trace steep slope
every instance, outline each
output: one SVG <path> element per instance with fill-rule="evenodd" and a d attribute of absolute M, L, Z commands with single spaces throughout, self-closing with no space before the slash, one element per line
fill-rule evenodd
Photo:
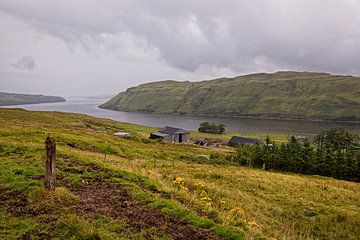
<path fill-rule="evenodd" d="M 65 99 L 61 97 L 51 96 L 40 95 L 20 94 L 10 93 L 0 92 L 0 106 L 12 105 L 31 104 L 42 103 L 59 102 L 63 102 L 66 100 Z"/>
<path fill-rule="evenodd" d="M 271 118 L 321 119 L 334 120 L 360 120 L 360 77 L 331 75 L 324 73 L 294 72 L 278 72 L 273 74 L 254 74 L 230 78 L 225 78 L 199 82 L 186 82 L 166 81 L 150 83 L 131 88 L 121 93 L 100 107 L 108 109 L 126 111 L 138 111 L 160 113 L 222 116 L 231 116 L 236 117 L 245 116 Z"/>

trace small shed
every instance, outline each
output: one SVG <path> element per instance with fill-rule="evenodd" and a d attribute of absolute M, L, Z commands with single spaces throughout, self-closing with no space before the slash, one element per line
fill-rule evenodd
<path fill-rule="evenodd" d="M 163 133 L 159 132 L 152 132 L 154 133 L 150 133 L 150 139 L 162 139 L 166 141 L 171 141 L 171 136 L 168 134 Z"/>
<path fill-rule="evenodd" d="M 262 141 L 261 140 L 254 138 L 244 138 L 246 137 L 233 136 L 228 143 L 228 146 L 232 147 L 236 147 L 240 145 L 251 144 L 258 144 Z"/>
<path fill-rule="evenodd" d="M 117 132 L 113 134 L 113 135 L 121 137 L 126 137 L 124 138 L 128 137 L 131 137 L 131 134 L 127 132 Z"/>
<path fill-rule="evenodd" d="M 162 139 L 166 141 L 171 142 L 180 143 L 189 141 L 189 132 L 183 129 L 172 127 L 167 126 L 163 128 L 158 132 L 155 132 L 150 134 L 150 139 Z"/>

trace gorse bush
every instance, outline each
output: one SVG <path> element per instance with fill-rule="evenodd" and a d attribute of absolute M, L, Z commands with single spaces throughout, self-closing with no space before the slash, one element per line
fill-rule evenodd
<path fill-rule="evenodd" d="M 359 136 L 347 132 L 343 129 L 332 129 L 315 136 L 313 144 L 306 139 L 300 144 L 294 136 L 290 138 L 288 142 L 277 146 L 270 138 L 266 138 L 265 143 L 254 145 L 242 145 L 238 147 L 234 160 L 240 165 L 246 166 L 261 167 L 265 166 L 266 169 L 271 169 L 298 173 L 307 174 L 314 174 L 333 177 L 341 179 L 360 181 L 360 143 Z"/>

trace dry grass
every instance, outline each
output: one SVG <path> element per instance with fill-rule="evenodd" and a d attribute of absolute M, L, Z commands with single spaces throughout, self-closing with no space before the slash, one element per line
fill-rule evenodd
<path fill-rule="evenodd" d="M 244 210 L 243 219 L 248 229 L 247 234 L 248 239 L 268 238 L 285 239 L 357 239 L 360 233 L 360 184 L 358 183 L 317 176 L 311 176 L 265 171 L 240 167 L 200 164 L 177 161 L 173 167 L 169 161 L 158 161 L 157 167 L 153 167 L 151 162 L 141 159 L 128 161 L 127 159 L 111 156 L 104 160 L 102 155 L 97 153 L 91 153 L 75 150 L 74 154 L 93 159 L 113 168 L 124 169 L 147 176 L 154 180 L 164 189 L 168 191 L 174 191 L 189 202 L 189 206 L 198 210 L 195 205 L 191 204 L 197 197 L 193 191 L 179 189 L 174 186 L 174 178 L 179 177 L 185 178 L 185 186 L 190 187 L 201 181 L 206 185 L 206 190 L 213 203 L 212 210 L 216 212 L 219 220 L 225 222 L 232 209 L 239 208 Z M 316 216 L 307 216 L 311 214 L 316 214 Z M 221 201 L 226 202 L 221 205 Z"/>
<path fill-rule="evenodd" d="M 50 191 L 46 189 L 41 187 L 42 188 L 37 188 L 30 192 L 28 197 L 29 199 L 29 207 L 34 210 L 39 212 L 42 211 L 50 212 L 55 211 L 61 209 L 62 206 L 66 206 L 75 202 L 79 199 L 74 195 L 67 189 L 63 187 L 57 187 L 54 191 Z"/>

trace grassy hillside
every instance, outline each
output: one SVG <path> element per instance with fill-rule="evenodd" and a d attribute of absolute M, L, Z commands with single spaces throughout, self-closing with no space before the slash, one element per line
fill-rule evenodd
<path fill-rule="evenodd" d="M 126 111 L 139 111 L 159 113 L 225 116 L 246 116 L 272 118 L 289 118 L 333 120 L 360 120 L 360 78 L 348 76 L 340 76 L 321 73 L 295 72 L 280 72 L 272 74 L 255 74 L 230 78 L 217 79 L 209 81 L 195 82 L 187 82 L 165 81 L 146 84 L 128 89 L 101 106 L 102 108 Z"/>
<path fill-rule="evenodd" d="M 40 95 L 20 94 L 10 93 L 0 92 L 0 106 L 12 105 L 31 104 L 42 103 L 59 102 L 63 102 L 66 100 L 65 99 L 61 97 L 51 96 Z"/>
<path fill-rule="evenodd" d="M 233 149 L 214 150 L 187 144 L 171 144 L 147 140 L 148 133 L 155 129 L 77 114 L 32 112 L 17 109 L 0 109 L 0 238 L 9 239 L 55 239 L 197 239 L 299 239 L 357 239 L 360 234 L 360 184 L 322 177 L 280 173 L 238 167 L 226 164 L 227 157 L 235 153 Z M 57 140 L 57 191 L 49 196 L 43 189 L 43 141 L 49 133 Z M 132 133 L 133 138 L 125 139 L 111 135 L 117 131 L 126 131 Z"/>

